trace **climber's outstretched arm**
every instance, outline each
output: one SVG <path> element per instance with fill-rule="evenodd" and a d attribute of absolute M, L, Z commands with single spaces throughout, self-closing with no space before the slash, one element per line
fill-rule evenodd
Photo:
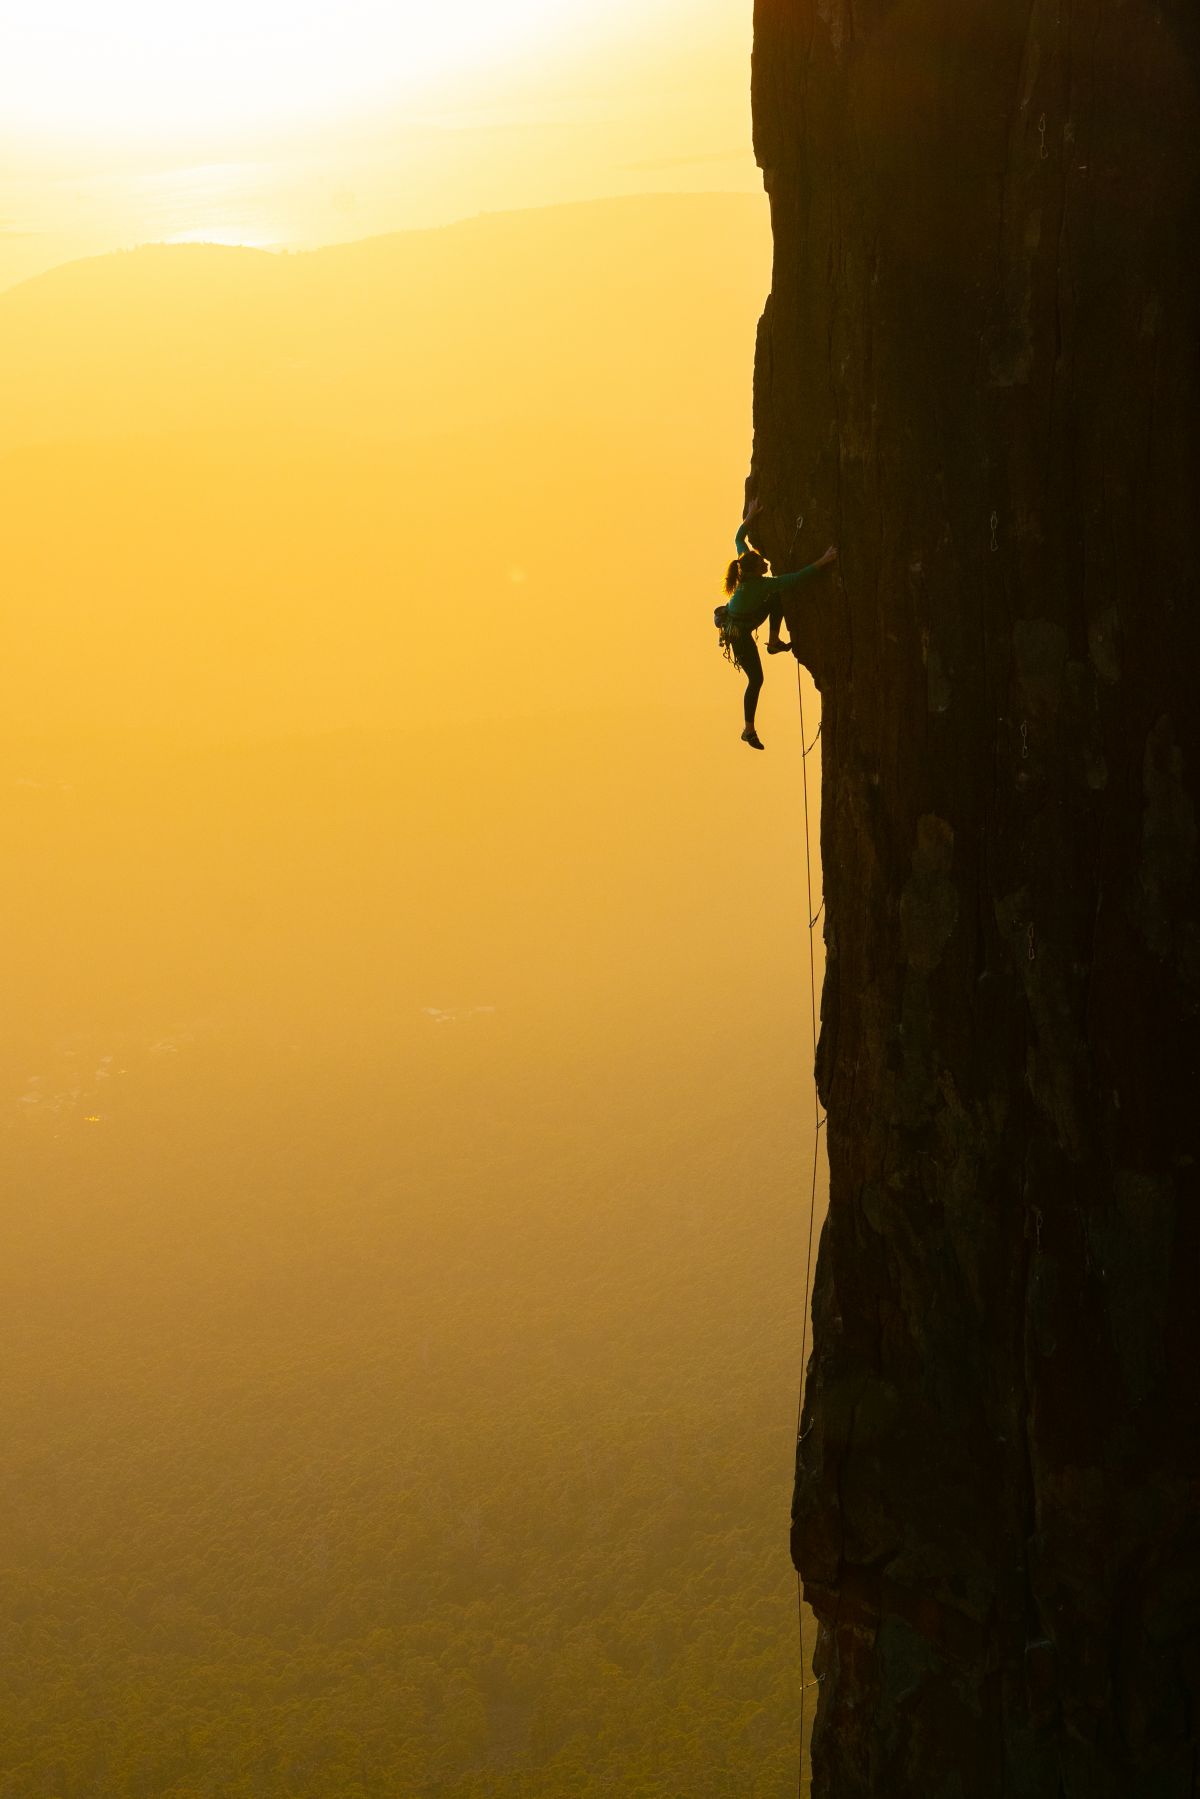
<path fill-rule="evenodd" d="M 794 585 L 835 561 L 837 557 L 837 550 L 831 545 L 818 561 L 792 573 L 762 577 L 764 585 L 771 589 Z"/>

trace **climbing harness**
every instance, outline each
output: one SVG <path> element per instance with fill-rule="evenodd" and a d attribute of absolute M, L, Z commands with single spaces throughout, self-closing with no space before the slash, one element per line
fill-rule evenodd
<path fill-rule="evenodd" d="M 813 907 L 812 859 L 807 762 L 821 736 L 823 718 L 807 748 L 801 669 L 797 661 L 797 685 L 802 753 L 803 795 L 809 934 L 810 999 L 813 1051 L 814 1130 L 804 1298 L 802 1322 L 801 1379 L 798 1401 L 796 1436 L 797 1449 L 802 1441 L 802 1419 L 807 1360 L 807 1349 L 820 1134 L 827 1122 L 827 1115 L 822 1115 L 815 1066 L 818 1026 L 815 967 L 814 932 L 824 910 L 824 894 L 815 913 Z M 819 1679 L 807 1683 L 805 1676 L 802 1581 L 797 1569 L 797 1596 L 801 1659 L 800 1714 L 800 1759 L 798 1792 L 801 1799 L 804 1795 L 806 1694 L 808 1685 L 819 1685 Z"/>
<path fill-rule="evenodd" d="M 721 604 L 714 608 L 714 624 L 718 632 L 721 651 L 727 661 L 736 664 L 735 641 L 735 634 L 738 628 L 734 620 L 730 617 L 727 604 Z"/>

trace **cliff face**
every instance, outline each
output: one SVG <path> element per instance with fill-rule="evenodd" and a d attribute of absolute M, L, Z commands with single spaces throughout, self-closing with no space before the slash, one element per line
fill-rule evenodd
<path fill-rule="evenodd" d="M 1196 1792 L 1200 1721 L 1199 1285 L 1197 796 L 1199 636 L 1194 539 L 1197 486 L 1197 34 L 1182 0 L 756 0 L 755 143 L 771 198 L 777 261 L 757 351 L 754 489 L 767 505 L 764 546 L 782 569 L 839 543 L 840 577 L 822 590 L 808 654 L 823 695 L 823 841 L 828 965 L 817 1072 L 828 1117 L 832 1193 L 815 1286 L 813 1351 L 798 1455 L 793 1552 L 820 1624 L 814 1793 L 977 1799 L 1002 1794 L 1171 1799 Z"/>

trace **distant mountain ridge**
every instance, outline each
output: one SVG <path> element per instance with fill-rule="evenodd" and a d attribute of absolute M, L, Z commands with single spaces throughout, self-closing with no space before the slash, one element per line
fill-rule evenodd
<path fill-rule="evenodd" d="M 628 704 L 642 632 L 665 651 L 657 691 L 669 703 L 729 685 L 712 652 L 710 620 L 750 450 L 749 351 L 770 272 L 766 207 L 739 195 L 615 201 L 507 215 L 289 257 L 217 246 L 160 246 L 60 268 L 0 297 L 0 475 L 6 504 L 5 667 L 0 679 L 0 712 L 14 729 L 128 726 L 240 731 L 311 729 L 570 704 Z"/>
<path fill-rule="evenodd" d="M 25 445 L 193 430 L 283 430 L 400 438 L 433 428 L 453 430 L 491 420 L 570 417 L 581 409 L 610 418 L 661 418 L 664 401 L 686 411 L 696 391 L 695 361 L 745 306 L 747 258 L 766 266 L 767 220 L 760 197 L 717 194 L 618 199 L 500 214 L 291 255 L 213 245 L 155 245 L 64 265 L 0 295 L 0 451 Z M 647 396 L 644 360 L 627 354 L 631 336 L 654 361 L 662 383 Z M 666 298 L 702 294 L 696 315 Z"/>

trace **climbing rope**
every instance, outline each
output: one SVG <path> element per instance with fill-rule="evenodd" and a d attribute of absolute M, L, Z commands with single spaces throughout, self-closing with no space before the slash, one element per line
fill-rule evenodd
<path fill-rule="evenodd" d="M 809 933 L 810 1000 L 814 1065 L 813 1075 L 814 1129 L 804 1300 L 802 1322 L 801 1378 L 796 1427 L 797 1449 L 800 1444 L 807 1358 L 807 1347 L 820 1132 L 827 1121 L 821 1112 L 815 1065 L 818 1027 L 815 964 L 814 931 L 824 909 L 824 895 L 815 914 L 813 908 L 812 854 L 807 768 L 807 758 L 816 747 L 823 725 L 823 718 L 811 742 L 807 744 L 800 663 L 796 667 L 802 753 L 803 793 Z M 800 1761 L 798 1791 L 800 1799 L 804 1796 L 806 1694 L 807 1686 L 804 1650 L 802 1581 L 797 1569 L 797 1594 L 801 1660 L 800 1716 Z"/>

